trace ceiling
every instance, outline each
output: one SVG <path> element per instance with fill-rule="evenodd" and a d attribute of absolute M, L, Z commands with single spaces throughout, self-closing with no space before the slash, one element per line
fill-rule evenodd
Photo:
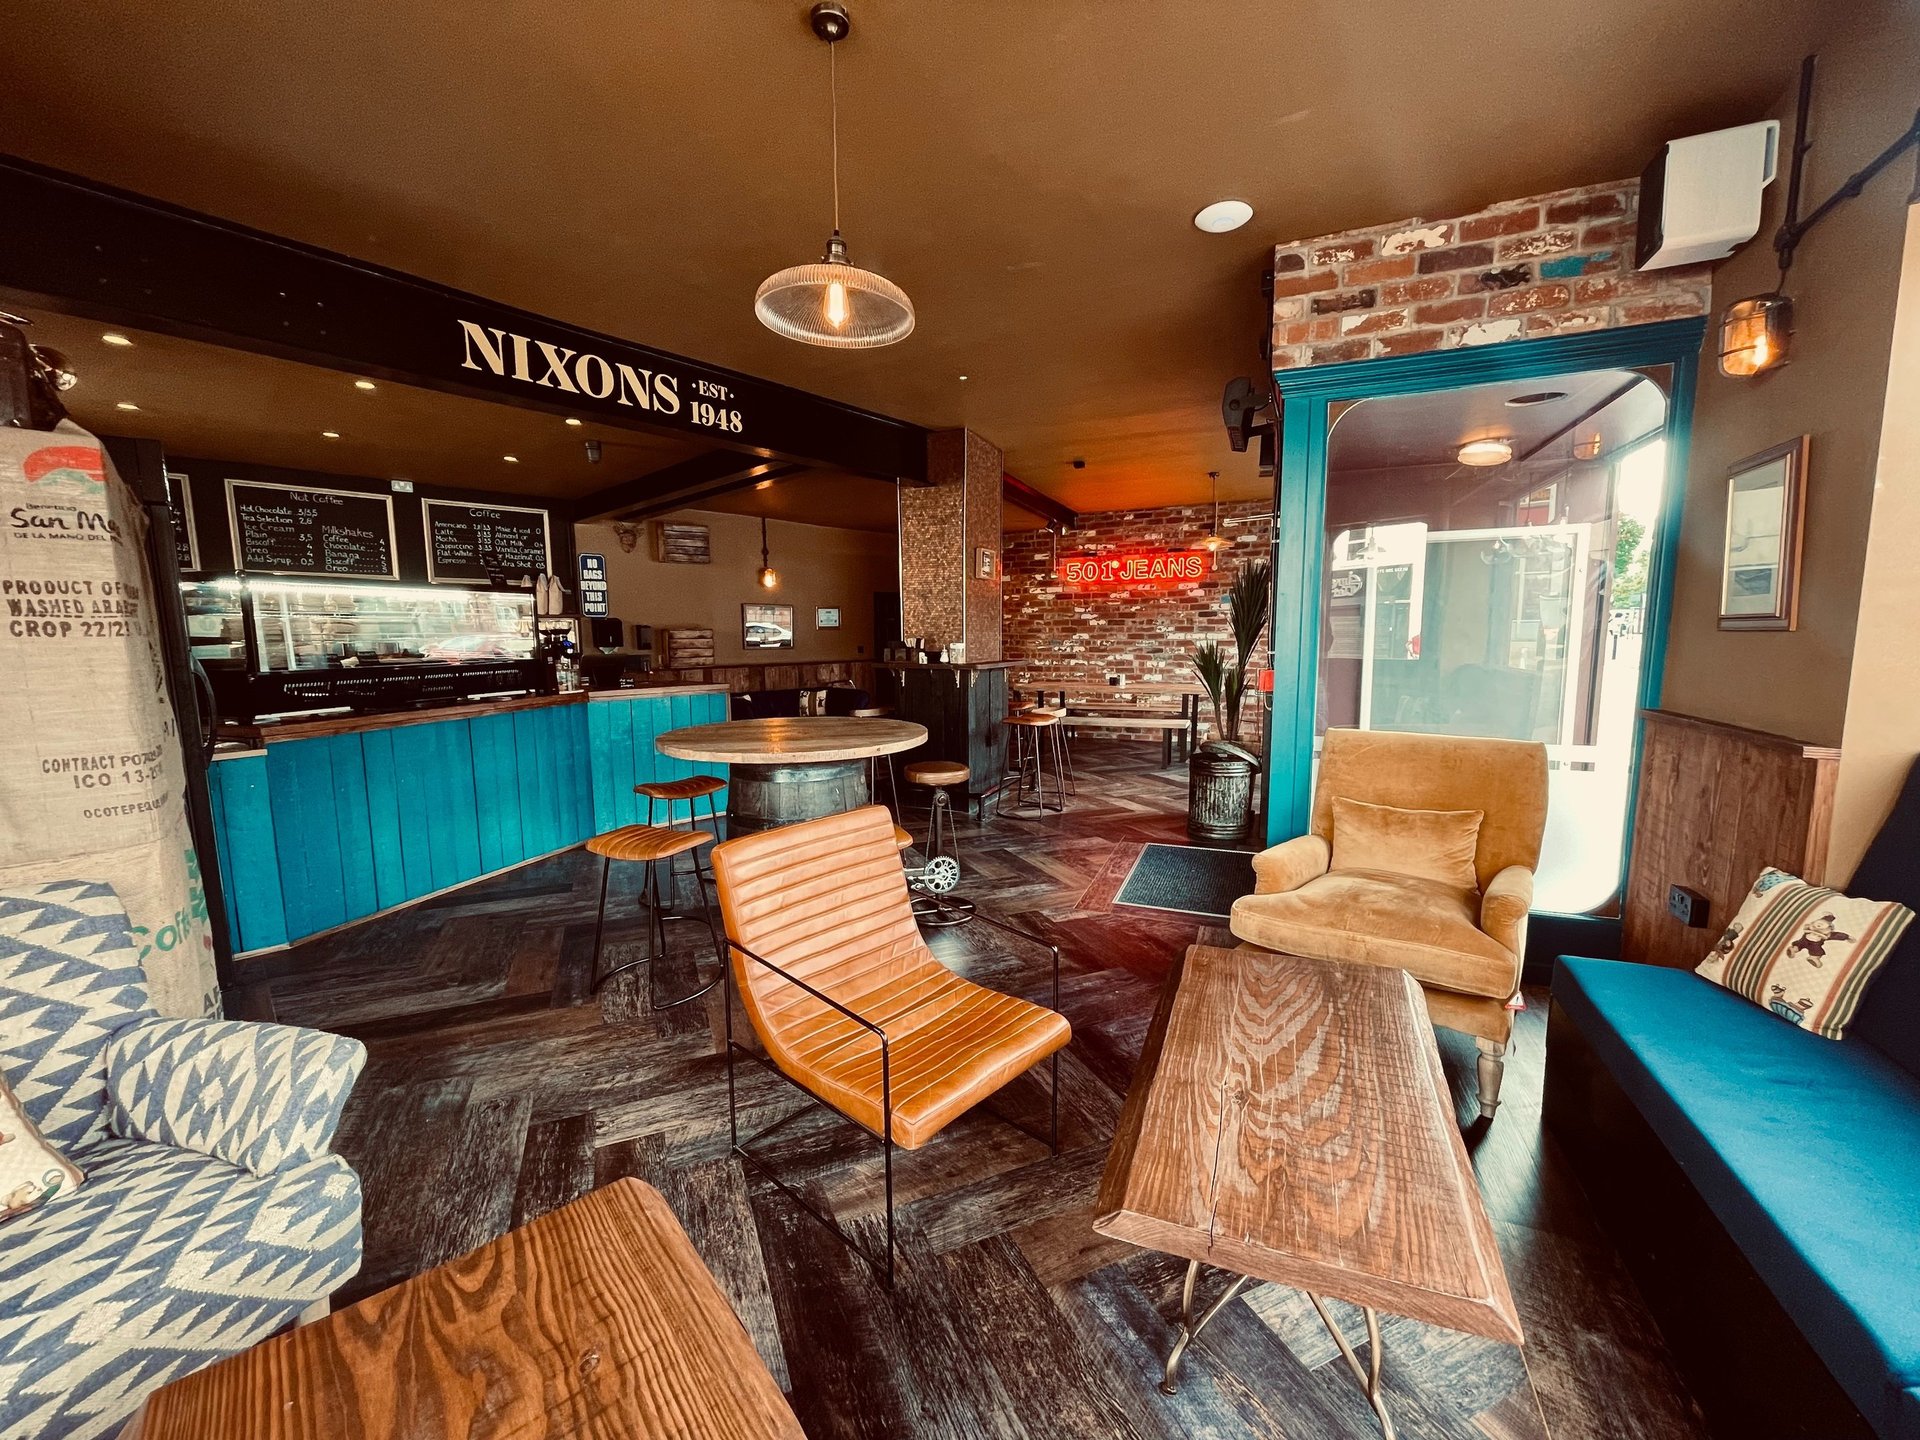
<path fill-rule="evenodd" d="M 1080 510 L 1204 499 L 1211 468 L 1229 499 L 1264 495 L 1253 455 L 1227 451 L 1216 403 L 1226 378 L 1259 370 L 1260 278 L 1271 244 L 1636 173 L 1663 138 L 1754 118 L 1790 85 L 1797 57 L 1815 43 L 1821 0 L 1589 0 L 1576 15 L 1542 0 L 1384 0 L 1340 7 L 1309 0 L 1063 0 L 936 5 L 854 0 L 855 34 L 840 47 L 843 224 L 853 256 L 907 288 L 920 326 L 904 344 L 873 352 L 828 352 L 777 339 L 752 317 L 753 289 L 771 270 L 816 257 L 828 229 L 826 55 L 804 26 L 805 0 L 709 0 L 695 9 L 585 0 L 563 7 L 414 0 L 333 0 L 325 6 L 239 5 L 230 0 L 12 0 L 0 70 L 0 149 L 584 325 L 934 426 L 969 425 L 1007 450 L 1010 471 Z M 1224 195 L 1254 204 L 1253 224 L 1225 237 L 1194 231 L 1192 212 Z"/>
<path fill-rule="evenodd" d="M 1546 446 L 1545 455 L 1565 460 L 1574 441 L 1589 444 L 1597 438 L 1602 455 L 1639 439 L 1662 426 L 1666 408 L 1663 394 L 1653 382 L 1631 371 L 1609 369 L 1543 381 L 1539 379 L 1361 401 L 1341 412 L 1330 433 L 1327 464 L 1332 472 L 1352 472 L 1455 464 L 1459 446 L 1472 439 L 1501 438 L 1511 441 L 1516 459 L 1524 459 Z M 1561 398 L 1518 406 L 1508 405 L 1509 399 L 1557 392 Z"/>

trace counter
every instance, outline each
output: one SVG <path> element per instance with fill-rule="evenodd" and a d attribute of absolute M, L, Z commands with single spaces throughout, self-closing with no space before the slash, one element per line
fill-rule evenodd
<path fill-rule="evenodd" d="M 427 710 L 257 726 L 254 748 L 218 754 L 209 775 L 216 839 L 236 953 L 276 948 L 572 847 L 597 832 L 646 819 L 633 785 L 701 773 L 726 774 L 726 767 L 674 760 L 655 751 L 652 738 L 665 730 L 728 718 L 725 687 L 679 685 L 510 699 Z"/>
<path fill-rule="evenodd" d="M 971 773 L 966 792 L 969 801 L 978 803 L 999 785 L 1007 765 L 1009 728 L 1003 723 L 1008 710 L 1008 674 L 1013 662 L 962 663 L 875 662 L 875 694 L 878 703 L 892 707 L 896 717 L 923 725 L 929 733 L 925 748 L 906 758 L 947 760 L 966 765 Z"/>

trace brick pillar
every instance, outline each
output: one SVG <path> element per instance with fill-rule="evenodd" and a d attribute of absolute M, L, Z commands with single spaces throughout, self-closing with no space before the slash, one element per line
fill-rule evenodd
<path fill-rule="evenodd" d="M 931 434 L 928 446 L 928 485 L 902 488 L 900 495 L 902 633 L 934 651 L 961 642 L 967 664 L 1001 660 L 1001 530 L 1004 463 L 1002 450 L 970 431 L 951 430 Z"/>

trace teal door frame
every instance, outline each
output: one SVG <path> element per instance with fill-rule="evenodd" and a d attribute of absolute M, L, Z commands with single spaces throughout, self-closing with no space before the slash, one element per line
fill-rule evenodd
<path fill-rule="evenodd" d="M 1307 833 L 1310 814 L 1320 632 L 1330 406 L 1347 401 L 1454 389 L 1495 382 L 1549 377 L 1596 369 L 1670 366 L 1667 457 L 1660 515 L 1649 558 L 1646 646 L 1639 701 L 1640 709 L 1659 705 L 1686 480 L 1692 406 L 1706 319 L 1696 318 L 1275 373 L 1282 427 L 1274 512 L 1272 657 L 1275 679 L 1268 743 L 1268 844 Z M 1636 725 L 1630 810 L 1637 789 L 1640 736 Z"/>

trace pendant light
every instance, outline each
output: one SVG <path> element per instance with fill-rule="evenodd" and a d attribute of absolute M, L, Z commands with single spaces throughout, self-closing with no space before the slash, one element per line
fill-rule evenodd
<path fill-rule="evenodd" d="M 903 290 L 885 277 L 851 264 L 840 228 L 837 129 L 837 67 L 833 47 L 850 32 L 851 18 L 843 5 L 826 0 L 813 6 L 808 18 L 813 32 L 829 47 L 832 124 L 833 229 L 820 262 L 786 268 L 764 280 L 755 297 L 755 312 L 761 322 L 778 334 L 803 343 L 832 348 L 874 348 L 899 342 L 912 332 L 916 320 L 912 304 Z"/>
<path fill-rule="evenodd" d="M 767 521 L 763 515 L 761 523 L 762 535 L 762 547 L 761 551 L 762 563 L 757 575 L 757 581 L 761 587 L 770 590 L 777 588 L 779 581 L 777 573 L 770 565 L 768 548 Z"/>
<path fill-rule="evenodd" d="M 1210 533 L 1196 543 L 1198 548 L 1216 553 L 1230 547 L 1231 542 L 1221 535 L 1218 489 L 1219 471 L 1210 471 L 1209 476 L 1212 486 L 1212 501 L 1213 521 Z"/>

